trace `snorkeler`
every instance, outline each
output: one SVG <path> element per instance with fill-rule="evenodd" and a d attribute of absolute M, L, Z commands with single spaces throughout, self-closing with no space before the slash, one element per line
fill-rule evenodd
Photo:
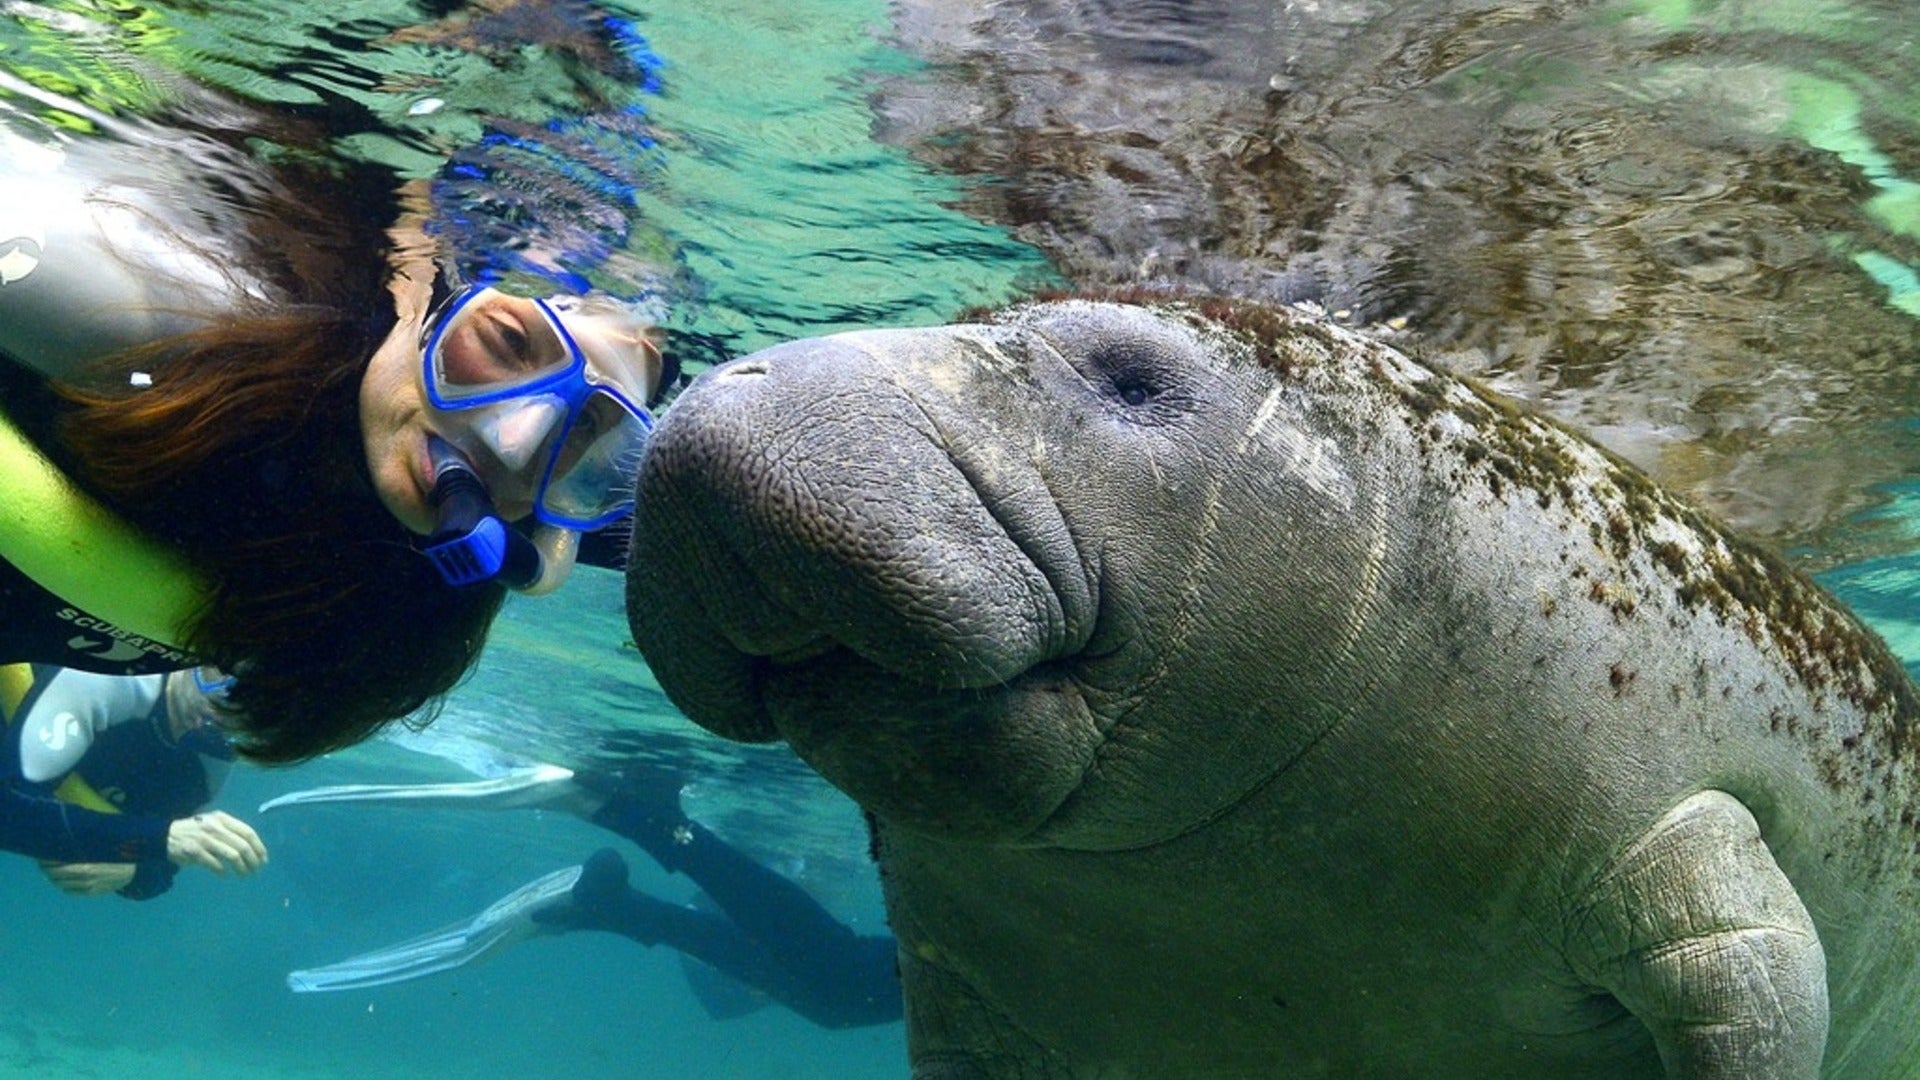
<path fill-rule="evenodd" d="M 512 296 L 484 273 L 464 281 L 456 254 L 437 251 L 425 184 L 397 185 L 390 170 L 261 146 L 324 148 L 328 110 L 270 119 L 211 93 L 164 126 L 61 99 L 47 105 L 82 117 L 98 135 L 22 137 L 25 122 L 0 130 L 0 203 L 25 216 L 0 271 L 0 662 L 32 661 L 119 675 L 212 664 L 242 676 L 230 700 L 237 752 L 258 761 L 293 762 L 353 743 L 442 696 L 474 662 L 508 588 L 544 593 L 566 576 L 580 534 L 615 523 L 629 509 L 629 476 L 651 430 L 650 398 L 670 381 L 650 307 L 600 295 Z"/>
<path fill-rule="evenodd" d="M 168 890 L 179 866 L 198 865 L 220 874 L 252 875 L 268 860 L 267 848 L 252 827 L 224 812 L 204 810 L 225 781 L 233 756 L 215 702 L 229 681 L 203 668 L 148 676 L 108 676 L 38 665 L 0 666 L 0 717 L 5 717 L 4 741 L 0 743 L 0 849 L 36 857 L 54 884 L 76 896 L 115 892 L 133 899 L 148 899 Z"/>
<path fill-rule="evenodd" d="M 261 810 L 314 802 L 368 801 L 496 809 L 535 807 L 564 810 L 633 841 L 668 871 L 687 875 L 710 902 L 691 907 L 665 901 L 630 887 L 626 862 L 610 847 L 596 852 L 582 865 L 550 873 L 504 897 L 477 915 L 421 937 L 332 965 L 291 973 L 287 982 L 297 993 L 357 989 L 414 979 L 470 963 L 532 936 L 582 930 L 613 932 L 646 946 L 664 945 L 699 963 L 687 969 L 697 996 L 711 1016 L 723 1020 L 773 1001 L 828 1029 L 898 1022 L 903 1008 L 893 937 L 858 934 L 835 918 L 793 881 L 753 860 L 681 812 L 681 777 L 639 768 L 626 775 L 578 774 L 558 766 L 543 765 L 491 780 L 433 785 L 355 785 L 291 793 L 263 804 Z"/>

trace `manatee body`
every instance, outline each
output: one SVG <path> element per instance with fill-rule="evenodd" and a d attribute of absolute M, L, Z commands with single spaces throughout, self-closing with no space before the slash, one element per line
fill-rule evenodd
<path fill-rule="evenodd" d="M 972 325 L 848 334 L 775 347 L 707 373 L 671 409 L 641 470 L 628 610 L 637 643 L 672 699 L 696 722 L 736 740 L 781 740 L 869 811 L 907 993 L 910 1048 L 916 1077 L 1912 1077 L 1920 1067 L 1914 688 L 1882 643 L 1814 584 L 1566 430 L 1365 338 L 1290 311 L 1217 300 L 1123 303 L 1073 300 L 1019 306 Z"/>

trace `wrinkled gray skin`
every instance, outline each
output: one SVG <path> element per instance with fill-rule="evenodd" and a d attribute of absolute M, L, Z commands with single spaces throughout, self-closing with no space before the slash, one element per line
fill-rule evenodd
<path fill-rule="evenodd" d="M 1805 578 L 1737 540 L 1585 441 L 1351 333 L 1279 311 L 1234 305 L 1141 307 L 1073 301 L 1016 308 L 987 324 L 851 334 L 779 346 L 708 373 L 672 407 L 642 468 L 628 610 L 637 643 L 672 699 L 698 723 L 738 740 L 781 740 L 873 814 L 890 918 L 899 937 L 916 1077 L 1848 1077 L 1910 1077 L 1920 1067 L 1912 688 L 1880 642 Z"/>

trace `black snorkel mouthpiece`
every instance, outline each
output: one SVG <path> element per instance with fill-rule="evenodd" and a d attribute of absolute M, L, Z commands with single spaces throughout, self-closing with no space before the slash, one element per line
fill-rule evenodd
<path fill-rule="evenodd" d="M 462 453 L 436 436 L 429 436 L 428 443 L 434 466 L 433 486 L 427 498 L 437 514 L 434 532 L 427 538 L 423 551 L 449 586 L 465 586 L 497 580 L 511 588 L 524 589 L 540 578 L 543 570 L 542 555 L 529 538 L 497 517 L 485 485 Z"/>

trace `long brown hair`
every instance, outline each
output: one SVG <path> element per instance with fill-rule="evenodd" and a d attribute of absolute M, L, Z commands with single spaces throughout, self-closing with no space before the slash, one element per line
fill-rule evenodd
<path fill-rule="evenodd" d="M 402 186 L 385 167 L 310 151 L 328 146 L 328 119 L 278 112 L 238 125 L 191 115 L 173 118 L 198 141 L 194 161 L 223 163 L 195 181 L 215 206 L 235 206 L 245 221 L 234 242 L 251 280 L 265 283 L 267 298 L 217 316 L 196 331 L 121 353 L 51 390 L 59 395 L 45 450 L 83 487 L 150 535 L 181 550 L 208 579 L 211 589 L 181 646 L 239 676 L 229 698 L 240 752 L 262 763 L 291 763 L 362 741 L 390 721 L 416 713 L 452 688 L 476 660 L 505 593 L 497 586 L 448 588 L 380 503 L 366 472 L 357 398 L 367 363 L 395 323 L 388 227 L 398 218 Z M 264 156 L 243 139 L 263 136 L 282 151 Z M 129 374 L 147 372 L 152 385 L 135 389 Z"/>
<path fill-rule="evenodd" d="M 299 307 L 230 320 L 116 357 L 113 367 L 150 372 L 151 387 L 135 390 L 124 380 L 58 388 L 67 405 L 55 429 L 63 463 L 79 482 L 152 536 L 177 547 L 210 578 L 212 590 L 183 646 L 241 677 L 231 693 L 241 752 L 260 762 L 292 762 L 351 745 L 448 691 L 473 664 L 505 594 L 499 587 L 448 588 L 379 502 L 367 477 L 358 421 L 358 389 L 367 362 L 390 320 L 323 307 Z"/>

